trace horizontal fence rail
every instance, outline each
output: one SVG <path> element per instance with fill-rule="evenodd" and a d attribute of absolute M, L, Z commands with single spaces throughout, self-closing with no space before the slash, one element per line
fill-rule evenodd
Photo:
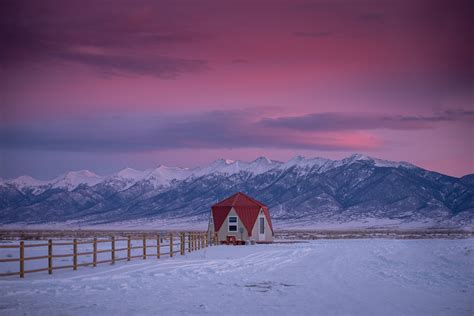
<path fill-rule="evenodd" d="M 21 279 L 28 273 L 43 272 L 47 271 L 51 275 L 54 270 L 65 269 L 71 269 L 76 270 L 80 267 L 85 266 L 90 266 L 95 267 L 99 264 L 107 263 L 114 264 L 118 261 L 129 261 L 136 258 L 146 259 L 151 258 L 159 259 L 163 256 L 167 256 L 172 257 L 178 254 L 183 255 L 187 252 L 195 251 L 207 247 L 218 244 L 217 235 L 211 236 L 203 232 L 181 232 L 177 234 L 170 233 L 168 234 L 157 234 L 153 236 L 134 237 L 130 236 L 123 238 L 110 237 L 109 239 L 103 239 L 81 240 L 73 239 L 72 242 L 54 241 L 50 238 L 47 243 L 31 244 L 25 244 L 25 241 L 21 241 L 16 245 L 0 245 L 0 249 L 18 249 L 18 258 L 0 258 L 0 268 L 3 263 L 18 262 L 19 268 L 19 272 L 14 272 L 0 273 L 0 277 L 19 275 Z M 25 262 L 35 261 L 36 260 L 47 260 L 47 266 L 28 270 L 25 270 Z M 25 256 L 25 250 L 31 248 L 44 248 L 44 255 L 38 255 L 29 257 Z M 54 259 L 72 257 L 72 264 L 60 265 L 54 265 Z M 71 253 L 55 253 L 53 249 L 66 246 L 72 247 Z M 88 251 L 84 250 L 80 252 L 78 245 L 92 245 L 92 251 Z M 92 256 L 92 261 L 79 263 L 78 258 L 84 256 Z M 110 258 L 99 260 L 98 255 L 109 254 Z M 107 249 L 99 249 L 99 244 L 105 244 L 111 247 Z M 126 247 L 117 247 L 117 243 L 126 243 Z M 133 250 L 137 250 L 141 249 L 140 254 L 133 254 Z M 152 246 L 150 243 L 151 240 L 155 242 Z"/>

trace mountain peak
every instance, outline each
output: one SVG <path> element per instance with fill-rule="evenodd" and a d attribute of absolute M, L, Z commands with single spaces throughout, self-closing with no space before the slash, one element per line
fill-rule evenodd
<path fill-rule="evenodd" d="M 129 179 L 138 180 L 142 178 L 148 173 L 149 173 L 149 170 L 142 171 L 127 167 L 117 173 L 116 176 L 117 176 L 124 179 Z"/>
<path fill-rule="evenodd" d="M 211 165 L 230 165 L 235 163 L 236 161 L 228 159 L 220 158 L 215 160 L 209 165 L 213 166 Z"/>
<path fill-rule="evenodd" d="M 354 161 L 357 160 L 373 160 L 373 158 L 366 155 L 364 155 L 359 153 L 355 153 L 353 154 L 347 158 L 346 159 Z"/>
<path fill-rule="evenodd" d="M 292 161 L 302 161 L 306 160 L 306 157 L 305 157 L 301 155 L 298 155 L 289 160 Z"/>
<path fill-rule="evenodd" d="M 264 163 L 271 164 L 274 162 L 272 160 L 265 156 L 261 156 L 257 158 L 252 162 Z"/>
<path fill-rule="evenodd" d="M 280 166 L 280 168 L 289 168 L 295 166 L 301 168 L 311 168 L 315 166 L 320 167 L 324 165 L 331 160 L 317 157 L 313 158 L 307 158 L 303 156 L 299 155 L 298 155 L 288 161 Z"/>
<path fill-rule="evenodd" d="M 37 186 L 46 184 L 49 182 L 45 181 L 39 180 L 27 175 L 23 175 L 9 181 L 6 182 L 10 182 L 9 183 L 17 185 L 17 187 L 21 188 L 27 186 Z"/>
<path fill-rule="evenodd" d="M 182 180 L 190 176 L 191 172 L 188 168 L 172 167 L 165 166 L 160 164 L 156 169 L 152 170 L 148 175 L 146 175 L 145 179 L 151 182 L 154 187 L 166 186 L 170 184 L 174 180 Z"/>
<path fill-rule="evenodd" d="M 53 187 L 65 187 L 71 191 L 81 184 L 85 184 L 89 186 L 95 185 L 101 182 L 103 178 L 92 172 L 88 170 L 80 170 L 78 171 L 72 171 L 68 172 L 62 176 L 60 176 L 53 180 Z"/>
<path fill-rule="evenodd" d="M 402 166 L 406 168 L 410 168 L 417 167 L 407 162 L 401 161 L 392 161 L 375 158 L 361 154 L 357 153 L 341 160 L 342 164 L 348 164 L 353 163 L 357 161 L 366 161 L 374 164 L 374 166 L 379 167 L 390 167 L 397 168 Z"/>
<path fill-rule="evenodd" d="M 83 170 L 75 171 L 70 171 L 66 173 L 66 177 L 78 176 L 93 177 L 98 177 L 98 175 L 88 170 L 84 169 Z"/>

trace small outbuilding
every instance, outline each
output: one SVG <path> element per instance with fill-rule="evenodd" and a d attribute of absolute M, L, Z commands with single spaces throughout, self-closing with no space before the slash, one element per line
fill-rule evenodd
<path fill-rule="evenodd" d="M 241 192 L 239 192 L 215 204 L 211 207 L 211 211 L 208 228 L 210 236 L 216 237 L 220 243 L 243 243 L 247 241 L 254 241 L 260 243 L 268 243 L 273 241 L 274 234 L 270 215 L 268 207 L 262 203 L 252 198 Z"/>

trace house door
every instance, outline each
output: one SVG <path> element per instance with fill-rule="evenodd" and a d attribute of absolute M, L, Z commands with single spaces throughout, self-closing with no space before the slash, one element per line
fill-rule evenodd
<path fill-rule="evenodd" d="M 259 236 L 258 240 L 260 241 L 264 241 L 265 239 L 265 217 L 263 216 L 259 216 L 259 233 L 258 237 Z"/>

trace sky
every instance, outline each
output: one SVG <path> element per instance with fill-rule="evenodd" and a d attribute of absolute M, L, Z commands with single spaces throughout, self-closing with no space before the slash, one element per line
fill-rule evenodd
<path fill-rule="evenodd" d="M 41 179 L 49 179 L 70 170 L 87 169 L 102 175 L 115 172 L 125 167 L 144 169 L 160 165 L 191 167 L 206 164 L 218 158 L 249 160 L 264 156 L 277 160 L 287 160 L 297 155 L 338 159 L 357 153 L 390 160 L 407 161 L 427 169 L 454 176 L 474 173 L 474 37 L 473 33 L 474 2 L 457 0 L 447 1 L 286 0 L 282 1 L 122 1 L 32 1 L 5 0 L 0 4 L 0 178 L 12 178 L 25 174 Z"/>

